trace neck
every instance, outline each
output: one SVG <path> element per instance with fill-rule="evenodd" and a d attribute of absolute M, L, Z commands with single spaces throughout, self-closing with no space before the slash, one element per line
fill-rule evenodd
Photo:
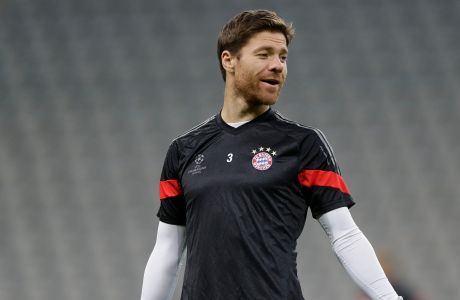
<path fill-rule="evenodd" d="M 234 90 L 226 87 L 224 94 L 224 102 L 221 114 L 222 119 L 227 123 L 233 123 L 245 121 L 249 121 L 254 119 L 268 110 L 270 106 L 263 104 L 252 104 L 250 103 L 240 95 L 235 94 Z"/>

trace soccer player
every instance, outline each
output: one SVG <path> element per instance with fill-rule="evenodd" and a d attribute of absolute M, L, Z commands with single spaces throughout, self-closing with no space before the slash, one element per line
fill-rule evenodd
<path fill-rule="evenodd" d="M 223 27 L 218 39 L 218 58 L 225 85 L 223 108 L 219 113 L 175 139 L 169 146 L 161 176 L 160 187 L 161 206 L 158 212 L 159 223 L 156 243 L 145 269 L 141 300 L 164 300 L 172 297 L 180 259 L 185 247 L 188 251 L 182 295 L 183 300 L 283 299 L 296 300 L 303 299 L 296 268 L 296 242 L 305 223 L 308 208 L 324 229 L 339 260 L 356 283 L 372 299 L 399 299 L 384 273 L 370 244 L 353 220 L 348 209 L 354 204 L 340 171 L 331 148 L 321 131 L 289 121 L 270 107 L 276 102 L 287 75 L 288 46 L 294 35 L 294 29 L 274 12 L 264 10 L 244 11 L 233 18 Z"/>

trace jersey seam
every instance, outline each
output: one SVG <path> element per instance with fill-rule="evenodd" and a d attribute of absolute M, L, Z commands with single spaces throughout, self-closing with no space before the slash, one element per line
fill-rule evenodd
<path fill-rule="evenodd" d="M 213 115 L 201 123 L 193 127 L 182 134 L 178 136 L 172 140 L 172 143 L 179 139 L 184 137 L 190 134 L 195 131 L 196 131 L 206 125 L 211 121 L 214 119 L 215 119 L 216 115 Z"/>

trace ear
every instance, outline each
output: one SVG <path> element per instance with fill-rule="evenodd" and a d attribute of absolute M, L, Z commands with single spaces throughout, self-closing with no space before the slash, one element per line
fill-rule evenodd
<path fill-rule="evenodd" d="M 224 50 L 221 54 L 221 62 L 223 67 L 228 73 L 232 73 L 234 72 L 236 57 L 231 54 L 228 50 Z"/>

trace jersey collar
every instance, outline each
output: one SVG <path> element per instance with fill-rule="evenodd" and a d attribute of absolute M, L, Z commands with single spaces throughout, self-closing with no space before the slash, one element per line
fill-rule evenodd
<path fill-rule="evenodd" d="M 215 118 L 218 126 L 225 131 L 234 134 L 244 131 L 262 122 L 264 122 L 274 117 L 274 115 L 275 111 L 270 108 L 267 111 L 258 116 L 254 119 L 236 128 L 233 127 L 229 125 L 222 119 L 221 112 L 218 113 L 216 118 Z"/>

